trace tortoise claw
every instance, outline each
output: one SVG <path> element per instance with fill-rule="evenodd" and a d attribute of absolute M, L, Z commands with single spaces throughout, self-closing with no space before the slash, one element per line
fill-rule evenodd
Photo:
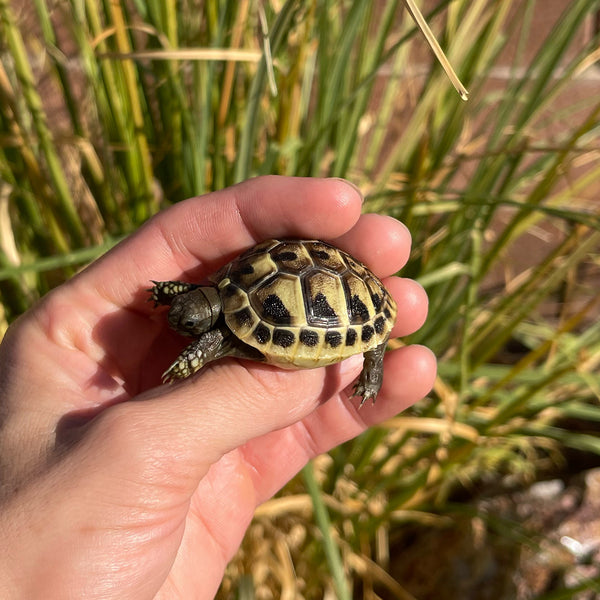
<path fill-rule="evenodd" d="M 355 383 L 353 393 L 351 397 L 362 397 L 361 401 L 358 408 L 360 409 L 367 401 L 371 400 L 374 405 L 379 389 L 374 389 L 372 385 L 369 390 L 366 388 L 370 387 L 363 384 L 362 377 Z"/>

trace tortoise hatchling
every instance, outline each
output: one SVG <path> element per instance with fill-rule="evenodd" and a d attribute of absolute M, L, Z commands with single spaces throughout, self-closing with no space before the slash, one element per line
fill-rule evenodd
<path fill-rule="evenodd" d="M 244 252 L 209 279 L 214 285 L 201 285 L 176 281 L 156 282 L 150 290 L 155 305 L 169 305 L 168 323 L 178 333 L 195 338 L 163 375 L 163 382 L 187 378 L 209 362 L 227 356 L 261 361 L 287 368 L 312 368 L 330 365 L 357 353 L 364 353 L 363 369 L 355 386 L 354 395 L 362 396 L 361 407 L 369 398 L 374 402 L 382 384 L 384 352 L 396 317 L 396 304 L 381 282 L 369 269 L 346 253 L 325 242 L 314 240 L 268 240 Z"/>

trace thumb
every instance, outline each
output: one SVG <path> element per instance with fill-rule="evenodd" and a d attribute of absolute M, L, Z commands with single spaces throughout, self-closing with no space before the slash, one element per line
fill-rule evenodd
<path fill-rule="evenodd" d="M 317 407 L 351 384 L 360 372 L 363 357 L 359 354 L 329 367 L 309 370 L 289 371 L 266 365 L 226 359 L 210 365 L 200 376 L 178 383 L 150 390 L 134 400 L 109 407 L 92 425 L 91 435 L 100 445 L 119 446 L 121 451 L 111 459 L 112 468 L 125 468 L 130 479 L 135 469 L 147 484 L 168 477 L 171 483 L 191 494 L 210 467 L 228 452 L 252 439 L 295 423 L 308 415 Z"/>

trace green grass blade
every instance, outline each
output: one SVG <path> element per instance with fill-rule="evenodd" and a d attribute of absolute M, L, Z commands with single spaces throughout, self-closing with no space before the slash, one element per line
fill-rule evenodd
<path fill-rule="evenodd" d="M 317 482 L 312 463 L 309 463 L 302 471 L 305 484 L 313 504 L 315 519 L 323 537 L 323 549 L 331 571 L 336 593 L 336 597 L 342 600 L 351 600 L 350 588 L 346 579 L 345 571 L 339 549 L 332 535 L 331 531 L 332 527 L 328 512 L 322 497 L 322 492 Z"/>

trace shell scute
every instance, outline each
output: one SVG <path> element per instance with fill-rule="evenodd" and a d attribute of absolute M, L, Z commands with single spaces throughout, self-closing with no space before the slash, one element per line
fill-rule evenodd
<path fill-rule="evenodd" d="M 298 242 L 283 242 L 269 252 L 271 258 L 277 265 L 281 272 L 297 274 L 312 266 L 312 261 L 304 245 Z"/>
<path fill-rule="evenodd" d="M 318 332 L 314 330 L 308 329 L 300 329 L 299 339 L 300 343 L 308 347 L 314 347 L 318 345 L 320 337 Z"/>
<path fill-rule="evenodd" d="M 267 344 L 271 339 L 271 330 L 263 323 L 258 323 L 258 325 L 253 329 L 252 334 L 253 338 L 261 345 Z"/>
<path fill-rule="evenodd" d="M 337 249 L 322 242 L 317 241 L 313 242 L 308 242 L 306 245 L 308 252 L 311 257 L 313 262 L 316 267 L 328 270 L 340 274 L 347 270 L 348 268 L 340 253 Z"/>
<path fill-rule="evenodd" d="M 340 277 L 328 272 L 316 269 L 306 274 L 303 280 L 305 294 L 304 301 L 307 321 L 310 325 L 326 327 L 347 325 L 348 321 L 344 287 Z"/>
<path fill-rule="evenodd" d="M 266 322 L 273 325 L 298 325 L 305 321 L 302 291 L 299 279 L 295 275 L 279 273 L 270 278 L 249 294 L 250 304 L 258 315 Z"/>
<path fill-rule="evenodd" d="M 274 344 L 283 348 L 288 348 L 292 346 L 296 341 L 296 336 L 294 332 L 290 330 L 284 329 L 275 329 L 273 335 L 273 342 Z"/>
<path fill-rule="evenodd" d="M 347 333 L 346 331 L 345 345 L 348 347 L 353 347 L 356 342 L 358 338 L 357 331 L 353 328 L 348 328 Z"/>
<path fill-rule="evenodd" d="M 227 275 L 232 282 L 239 287 L 246 289 L 250 287 L 256 282 L 264 279 L 278 272 L 278 267 L 276 263 L 270 259 L 268 254 L 264 255 L 260 254 L 249 257 L 234 267 L 230 268 Z"/>
<path fill-rule="evenodd" d="M 325 337 L 324 335 L 325 343 L 334 348 L 336 348 L 342 344 L 343 337 L 339 331 L 330 331 L 332 330 L 326 332 Z"/>
<path fill-rule="evenodd" d="M 219 284 L 218 287 L 223 301 L 223 305 L 227 307 L 227 313 L 233 313 L 249 305 L 247 294 L 239 287 L 228 278 L 224 278 Z"/>
<path fill-rule="evenodd" d="M 343 278 L 347 286 L 347 294 L 346 298 L 349 304 L 348 308 L 351 325 L 358 325 L 366 323 L 374 317 L 377 311 L 374 306 L 366 281 L 353 273 L 350 273 Z"/>

